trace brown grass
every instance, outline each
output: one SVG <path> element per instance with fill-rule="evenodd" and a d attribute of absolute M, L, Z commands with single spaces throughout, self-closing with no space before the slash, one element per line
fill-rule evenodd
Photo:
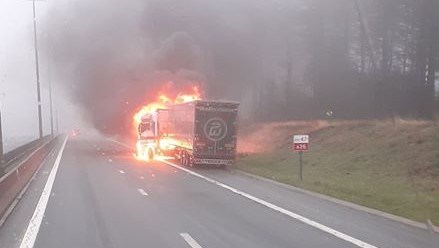
<path fill-rule="evenodd" d="M 424 222 L 428 218 L 439 225 L 439 126 L 437 122 L 396 118 L 392 120 L 344 121 L 322 121 L 257 124 L 249 128 L 241 134 L 239 142 L 239 151 L 243 154 L 236 164 L 240 169 L 263 176 L 378 209 Z M 291 151 L 291 135 L 304 133 L 310 134 L 311 142 L 311 150 L 304 155 L 305 167 L 304 182 L 299 182 L 297 172 L 297 155 Z"/>

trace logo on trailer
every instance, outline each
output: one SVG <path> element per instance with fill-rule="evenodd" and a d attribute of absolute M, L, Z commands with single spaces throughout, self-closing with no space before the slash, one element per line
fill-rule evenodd
<path fill-rule="evenodd" d="M 220 118 L 211 118 L 205 123 L 204 128 L 204 132 L 207 138 L 210 140 L 215 142 L 220 141 L 224 139 L 227 133 L 227 126 L 224 120 Z"/>

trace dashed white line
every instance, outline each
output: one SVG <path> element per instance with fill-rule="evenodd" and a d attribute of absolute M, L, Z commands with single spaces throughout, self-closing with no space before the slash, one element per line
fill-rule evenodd
<path fill-rule="evenodd" d="M 138 191 L 141 195 L 145 196 L 149 196 L 147 195 L 149 194 L 142 189 L 138 189 Z"/>
<path fill-rule="evenodd" d="M 51 192 L 62 156 L 64 150 L 69 136 L 66 136 L 50 173 L 40 198 L 33 215 L 30 221 L 25 234 L 20 245 L 20 248 L 31 248 L 34 246 L 36 238 L 38 234 L 41 224 L 49 199 Z"/>
<path fill-rule="evenodd" d="M 202 175 L 165 160 L 160 160 L 160 161 L 180 170 L 184 171 L 192 175 L 205 180 L 216 185 L 255 202 L 276 211 L 295 219 L 315 228 L 332 235 L 338 238 L 351 243 L 359 247 L 364 248 L 379 248 L 377 247 L 355 238 L 343 233 L 324 225 L 300 215 L 292 212 L 268 202 L 249 194 L 217 181 L 208 177 Z"/>
<path fill-rule="evenodd" d="M 188 244 L 193 248 L 202 248 L 202 246 L 197 243 L 188 233 L 180 233 L 180 235 L 186 242 Z"/>
<path fill-rule="evenodd" d="M 379 248 L 373 245 L 372 245 L 343 233 L 324 225 L 300 215 L 292 212 L 268 202 L 251 195 L 227 185 L 215 180 L 197 173 L 165 160 L 159 160 L 162 162 L 171 166 L 175 168 L 186 172 L 192 175 L 205 180 L 216 185 L 248 199 L 288 216 L 320 230 L 362 248 Z M 112 141 L 126 147 L 127 145 L 117 141 L 111 140 Z M 202 247 L 198 245 L 193 247 Z M 183 234 L 179 234 L 184 238 Z"/>
<path fill-rule="evenodd" d="M 125 174 L 125 171 L 121 170 L 119 170 L 120 175 L 121 174 Z"/>

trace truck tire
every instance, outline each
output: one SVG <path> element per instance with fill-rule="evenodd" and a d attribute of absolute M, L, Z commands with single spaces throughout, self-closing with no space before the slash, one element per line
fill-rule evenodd
<path fill-rule="evenodd" d="M 148 158 L 150 161 L 154 159 L 154 152 L 150 147 L 147 152 Z"/>
<path fill-rule="evenodd" d="M 183 158 L 183 154 L 180 152 L 178 156 L 178 160 L 181 166 L 182 164 L 183 166 L 183 161 L 184 163 Z"/>
<path fill-rule="evenodd" d="M 188 167 L 194 167 L 194 165 L 192 155 L 188 155 Z"/>
<path fill-rule="evenodd" d="M 189 167 L 189 158 L 187 154 L 185 154 L 183 161 L 184 161 L 183 165 L 186 167 Z"/>

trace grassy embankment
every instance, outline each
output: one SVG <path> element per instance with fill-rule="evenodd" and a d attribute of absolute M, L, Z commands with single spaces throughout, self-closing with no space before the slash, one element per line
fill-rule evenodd
<path fill-rule="evenodd" d="M 439 124 L 435 122 L 397 120 L 396 122 L 388 121 L 325 121 L 260 124 L 242 129 L 243 133 L 240 139 L 240 154 L 236 167 L 241 170 L 278 181 L 397 215 L 423 222 L 430 218 L 435 225 L 439 225 Z M 304 178 L 301 183 L 298 176 L 299 170 L 298 155 L 291 151 L 291 134 L 310 133 L 311 147 L 310 151 L 304 154 Z"/>

